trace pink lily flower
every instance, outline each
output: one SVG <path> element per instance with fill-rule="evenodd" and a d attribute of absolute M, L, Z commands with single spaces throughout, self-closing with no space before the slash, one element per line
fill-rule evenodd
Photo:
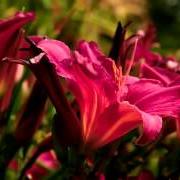
<path fill-rule="evenodd" d="M 145 63 L 141 65 L 141 77 L 152 79 L 154 79 L 158 80 L 166 87 L 171 87 L 180 85 L 180 74 L 166 68 L 156 67 L 157 66 L 152 67 Z M 176 124 L 176 128 L 178 137 L 180 137 L 180 111 L 179 109 L 178 117 L 171 119 L 169 123 L 173 123 Z"/>
<path fill-rule="evenodd" d="M 155 65 L 160 64 L 164 61 L 163 60 L 162 56 L 158 53 L 156 53 L 152 51 L 151 50 L 156 39 L 156 29 L 153 24 L 149 24 L 149 25 L 145 31 L 146 32 L 140 31 L 137 33 L 142 34 L 142 37 L 139 41 L 137 45 L 137 47 L 135 55 L 135 60 L 138 61 L 141 59 L 144 59 L 148 64 Z"/>
<path fill-rule="evenodd" d="M 32 167 L 26 172 L 26 176 L 30 179 L 36 180 L 41 179 L 44 177 L 45 177 L 51 172 L 56 171 L 59 167 L 60 166 L 55 154 L 54 151 L 50 150 L 50 151 L 45 152 L 40 155 L 37 160 L 36 163 L 34 163 Z"/>
<path fill-rule="evenodd" d="M 143 144 L 156 139 L 162 127 L 162 116 L 176 116 L 180 107 L 180 86 L 176 86 L 168 88 L 162 86 L 161 82 L 154 80 L 140 79 L 126 75 L 127 76 L 122 76 L 121 68 L 117 68 L 113 60 L 104 56 L 94 42 L 88 43 L 84 41 L 81 41 L 74 52 L 71 52 L 69 48 L 63 43 L 59 41 L 46 39 L 39 42 L 36 46 L 39 48 L 45 53 L 49 60 L 49 62 L 53 64 L 56 71 L 59 76 L 66 78 L 70 89 L 72 91 L 76 98 L 80 108 L 81 118 L 79 122 L 81 129 L 82 141 L 85 148 L 96 149 L 105 145 L 121 137 L 139 126 L 143 126 L 143 135 L 140 137 L 138 142 Z"/>
<path fill-rule="evenodd" d="M 20 31 L 22 27 L 23 26 L 34 19 L 34 14 L 31 12 L 23 13 L 19 12 L 21 13 L 18 13 L 13 17 L 6 20 L 1 20 L 0 23 L 0 37 L 1 41 L 0 54 L 0 89 L 3 91 L 1 92 L 3 95 L 1 99 L 0 97 L 0 112 L 4 112 L 8 106 L 10 102 L 12 91 L 15 84 L 16 78 L 16 76 L 19 72 L 19 67 L 20 65 L 8 63 L 1 62 L 4 57 L 8 57 L 15 58 L 19 57 L 18 54 L 18 49 L 22 46 L 20 46 L 22 42 L 22 31 Z"/>
<path fill-rule="evenodd" d="M 17 51 L 19 47 L 16 45 L 18 45 L 18 41 L 20 33 L 20 29 L 27 23 L 33 20 L 35 17 L 34 13 L 30 12 L 25 13 L 21 12 L 19 12 L 13 17 L 6 20 L 1 20 L 0 23 L 1 30 L 0 34 L 1 40 L 3 45 L 0 50 L 0 59 L 7 56 L 10 57 L 14 57 L 16 54 L 17 56 Z"/>
<path fill-rule="evenodd" d="M 171 57 L 163 57 L 159 55 L 158 56 L 154 56 L 155 54 L 149 49 L 151 49 L 154 42 L 156 36 L 155 32 L 155 28 L 151 25 L 150 28 L 145 31 L 145 35 L 141 40 L 138 46 L 136 54 L 136 58 L 138 59 L 142 58 L 146 61 L 141 66 L 140 75 L 141 77 L 151 79 L 155 79 L 159 81 L 166 87 L 171 87 L 180 85 L 180 73 L 179 75 L 180 69 L 180 64 L 175 58 Z M 168 123 L 174 124 L 172 123 L 176 124 L 177 134 L 180 138 L 180 118 L 179 116 L 175 118 L 171 118 L 170 122 Z M 153 54 L 153 56 L 149 57 L 147 55 L 149 54 Z M 159 58 L 156 57 L 160 56 L 159 57 Z"/>
<path fill-rule="evenodd" d="M 42 179 L 45 177 L 47 177 L 51 173 L 57 171 L 59 167 L 60 166 L 55 154 L 54 151 L 50 150 L 50 151 L 45 152 L 40 155 L 30 169 L 26 172 L 25 176 L 29 179 L 37 180 Z M 12 160 L 8 167 L 10 169 L 16 172 L 20 171 L 19 170 L 19 165 L 17 161 L 16 160 Z"/>
<path fill-rule="evenodd" d="M 156 41 L 156 29 L 154 25 L 153 24 L 149 24 L 149 25 L 145 31 L 146 32 L 140 31 L 137 33 L 142 36 L 138 42 L 137 45 L 136 53 L 135 54 L 135 58 L 136 62 L 137 62 L 142 59 L 146 62 L 145 63 L 149 64 L 149 65 L 154 67 L 165 68 L 171 71 L 177 72 L 180 71 L 180 63 L 173 57 L 165 57 L 161 55 L 158 53 L 152 51 L 153 46 Z M 131 40 L 133 38 L 131 37 L 127 40 L 126 40 L 127 42 Z"/>

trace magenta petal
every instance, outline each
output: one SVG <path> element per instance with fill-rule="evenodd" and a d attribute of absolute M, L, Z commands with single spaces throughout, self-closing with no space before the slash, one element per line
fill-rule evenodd
<path fill-rule="evenodd" d="M 82 126 L 83 130 L 84 138 L 87 139 L 90 133 L 94 126 L 94 124 L 97 120 L 96 119 L 107 106 L 113 102 L 116 101 L 117 95 L 116 97 L 116 93 L 118 90 L 115 80 L 113 81 L 114 77 L 107 73 L 106 69 L 102 66 L 96 66 L 95 70 L 97 74 L 97 76 L 93 74 L 92 75 L 92 71 L 86 68 L 87 64 L 87 59 L 82 56 L 77 52 L 76 53 L 76 57 L 78 62 L 83 62 L 83 64 L 74 63 L 71 71 L 69 71 L 73 79 L 69 80 L 69 84 L 70 88 L 74 94 L 80 106 L 82 122 Z M 110 65 L 109 69 L 112 68 Z"/>
<path fill-rule="evenodd" d="M 77 46 L 76 48 L 79 53 L 83 56 L 88 58 L 91 61 L 96 64 L 99 64 L 100 66 L 100 61 L 98 60 L 98 56 L 102 56 L 102 54 L 99 50 L 98 52 L 98 48 L 97 46 L 94 42 L 90 42 L 90 43 L 84 41 L 80 41 Z"/>
<path fill-rule="evenodd" d="M 166 78 L 166 76 L 162 76 L 164 75 L 160 73 L 150 66 L 146 64 L 142 64 L 141 69 L 141 77 L 151 79 L 156 79 L 160 81 L 165 85 L 167 85 L 169 82 L 169 78 Z"/>
<path fill-rule="evenodd" d="M 55 170 L 59 167 L 59 163 L 56 156 L 54 151 L 51 150 L 51 151 L 46 152 L 41 154 L 38 158 L 37 161 L 41 164 L 49 169 Z"/>
<path fill-rule="evenodd" d="M 125 80 L 125 84 L 128 85 L 126 86 L 131 85 L 139 81 L 139 78 L 134 76 L 129 76 L 125 77 L 126 79 Z"/>
<path fill-rule="evenodd" d="M 170 116 L 176 117 L 179 115 L 180 111 L 180 86 L 174 86 L 172 87 L 164 88 L 160 88 L 153 92 L 141 98 L 140 100 L 135 103 L 138 108 L 148 113 L 155 114 L 153 115 Z"/>
<path fill-rule="evenodd" d="M 139 109 L 145 112 L 150 113 L 153 115 L 168 116 L 178 116 L 178 115 L 180 111 L 180 86 L 164 87 L 157 81 L 155 80 L 147 79 L 143 79 L 129 86 L 128 91 L 129 89 L 127 96 L 126 100 L 127 100 L 132 104 L 136 105 Z"/>
<path fill-rule="evenodd" d="M 35 18 L 34 13 L 30 12 L 26 12 L 28 13 L 17 13 L 13 18 L 5 20 L 2 20 L 0 23 L 0 36 L 1 42 L 0 55 L 0 59 L 1 59 L 6 56 L 13 57 L 14 57 L 15 53 L 14 51 L 16 48 L 17 47 L 13 47 L 16 43 L 17 38 L 19 33 L 19 31 L 22 27 L 24 25 L 30 21 L 31 21 Z M 12 47 L 14 48 L 12 51 Z"/>
<path fill-rule="evenodd" d="M 177 78 L 172 81 L 169 85 L 170 86 L 175 86 L 180 85 L 180 76 L 177 77 Z"/>
<path fill-rule="evenodd" d="M 132 83 L 127 84 L 128 86 L 128 93 L 126 97 L 126 100 L 130 102 L 132 104 L 136 104 L 139 100 L 148 95 L 159 90 L 159 89 L 163 87 L 163 86 L 159 81 L 151 79 L 140 79 L 142 80 L 137 80 L 133 82 L 134 81 L 130 81 Z M 127 81 L 129 82 L 129 80 Z"/>
<path fill-rule="evenodd" d="M 77 50 L 76 50 L 72 56 L 69 49 L 64 43 L 58 41 L 52 40 L 43 40 L 38 43 L 38 47 L 42 49 L 46 54 L 50 62 L 54 65 L 59 76 L 66 77 L 69 84 L 70 89 L 74 94 L 80 106 L 81 116 L 81 120 L 82 132 L 84 140 L 86 143 L 90 137 L 91 139 L 92 132 L 98 120 L 99 115 L 103 112 L 105 108 L 109 106 L 113 103 L 117 101 L 117 93 L 119 90 L 119 84 L 120 72 L 116 68 L 115 63 L 111 59 L 107 58 L 101 53 L 96 44 L 92 42 L 88 43 L 83 41 L 79 43 Z"/>
<path fill-rule="evenodd" d="M 149 64 L 153 65 L 159 63 L 163 62 L 162 61 L 162 56 L 161 58 L 160 54 L 152 52 L 150 49 L 145 49 L 143 45 L 139 44 L 138 43 L 136 52 L 135 56 L 135 60 L 137 61 L 143 59 Z"/>
<path fill-rule="evenodd" d="M 163 74 L 161 75 L 165 77 L 163 78 L 166 78 L 168 83 L 168 86 L 174 86 L 176 83 L 176 85 L 180 85 L 180 74 L 172 71 L 172 70 L 167 69 L 158 67 L 154 67 L 154 68 L 159 74 Z"/>
<path fill-rule="evenodd" d="M 143 128 L 142 132 L 143 131 L 142 135 L 138 138 L 136 143 L 139 144 L 143 145 L 148 143 L 156 139 L 158 136 L 162 128 L 162 118 L 159 116 L 155 115 L 151 115 L 148 113 L 142 112 L 141 110 L 141 115 L 143 122 Z"/>
<path fill-rule="evenodd" d="M 80 52 L 76 51 L 75 52 L 73 57 L 68 47 L 63 43 L 59 41 L 53 40 L 43 40 L 38 43 L 38 47 L 42 49 L 47 55 L 51 63 L 55 65 L 56 70 L 59 76 L 67 78 L 70 84 L 72 91 L 78 96 L 77 98 L 80 104 L 82 104 L 82 110 L 86 107 L 83 103 L 87 102 L 86 104 L 92 101 L 90 99 L 95 97 L 93 92 L 97 92 L 97 98 L 106 97 L 103 99 L 108 99 L 112 101 L 114 100 L 116 91 L 118 91 L 118 83 L 117 85 L 118 77 L 118 72 L 115 72 L 115 66 L 114 62 L 110 59 L 105 57 L 100 51 L 95 43 L 80 42 L 78 47 L 82 47 L 81 48 Z"/>
<path fill-rule="evenodd" d="M 153 48 L 153 43 L 155 42 L 156 34 L 155 30 L 154 25 L 152 25 L 150 24 L 147 28 L 144 35 L 139 41 L 137 45 L 137 48 L 135 56 L 135 60 L 137 61 L 143 59 L 147 62 L 146 63 L 150 64 L 154 64 L 161 63 L 162 61 L 162 57 L 160 56 L 161 55 L 152 51 L 151 50 L 152 46 Z"/>
<path fill-rule="evenodd" d="M 76 51 L 72 54 L 67 46 L 61 42 L 53 40 L 44 40 L 38 43 L 38 47 L 42 49 L 46 54 L 50 61 L 55 67 L 58 75 L 67 78 L 70 89 L 74 94 L 79 104 L 81 113 L 81 125 L 84 144 L 91 148 L 98 148 L 122 136 L 142 124 L 144 128 L 144 136 L 146 136 L 146 141 L 154 140 L 161 129 L 161 118 L 157 116 L 152 116 L 138 109 L 137 107 L 126 102 L 118 103 L 119 92 L 121 92 L 122 75 L 119 69 L 117 69 L 114 63 L 110 58 L 106 58 L 100 51 L 95 43 L 88 43 L 82 40 L 78 45 Z M 162 87 L 162 85 L 159 81 L 153 80 L 141 80 L 127 77 L 125 84 L 129 86 L 129 92 L 127 98 L 130 103 L 135 104 L 137 100 L 142 99 L 142 96 L 146 96 Z M 141 91 L 139 91 L 139 86 L 141 86 Z"/>
<path fill-rule="evenodd" d="M 88 144 L 95 149 L 105 145 L 121 137 L 139 126 L 143 126 L 143 132 L 140 137 L 139 139 L 138 137 L 137 143 L 143 145 L 148 143 L 151 142 L 157 138 L 162 128 L 162 118 L 158 116 L 154 116 L 147 113 L 141 111 L 135 106 L 131 105 L 127 102 L 124 102 L 120 103 L 116 103 L 111 105 L 104 110 L 99 116 L 99 117 L 94 124 L 91 134 L 87 140 L 87 144 Z"/>
<path fill-rule="evenodd" d="M 34 179 L 42 179 L 49 175 L 50 172 L 53 171 L 57 170 L 59 167 L 59 163 L 56 157 L 54 152 L 52 151 L 49 151 L 42 153 L 38 158 L 35 164 L 33 164 L 33 166 L 26 172 L 26 176 L 29 178 Z"/>
<path fill-rule="evenodd" d="M 37 46 L 43 50 L 47 55 L 47 57 L 51 60 L 53 59 L 54 64 L 55 62 L 57 63 L 64 59 L 66 59 L 71 58 L 71 54 L 70 50 L 68 46 L 62 42 L 57 40 L 52 40 L 47 39 L 40 41 Z"/>
<path fill-rule="evenodd" d="M 54 40 L 47 39 L 40 41 L 37 45 L 38 49 L 39 48 L 44 52 L 45 52 L 50 62 L 51 63 L 55 66 L 57 74 L 60 76 L 68 78 L 72 78 L 70 77 L 69 76 L 69 67 L 72 63 L 72 59 L 70 50 L 68 46 L 62 42 L 57 40 Z"/>
<path fill-rule="evenodd" d="M 103 76 L 101 75 L 105 76 L 102 78 L 112 78 L 112 81 L 115 80 L 115 76 L 117 72 L 115 72 L 116 66 L 114 62 L 111 58 L 106 57 L 101 51 L 98 46 L 95 42 L 90 42 L 80 41 L 76 48 L 79 55 L 80 53 L 82 61 L 80 62 L 79 60 L 81 59 L 77 58 L 78 62 L 82 64 L 88 69 L 89 65 L 90 67 L 91 65 L 94 70 L 95 71 L 99 71 L 97 78 L 99 75 Z M 83 56 L 84 58 L 84 59 L 82 58 Z"/>
<path fill-rule="evenodd" d="M 135 106 L 131 105 L 127 102 L 124 102 L 120 103 L 115 103 L 104 109 L 104 111 L 100 114 L 98 119 L 97 119 L 91 132 L 91 135 L 89 139 L 87 139 L 87 143 L 91 145 L 91 147 L 96 148 L 103 146 L 121 137 L 137 127 L 142 124 L 141 115 L 138 110 Z"/>
<path fill-rule="evenodd" d="M 8 57 L 16 58 L 18 54 L 18 48 L 20 48 L 20 46 L 22 39 L 22 34 L 20 31 L 23 25 L 34 19 L 34 13 L 29 12 L 27 13 L 19 13 L 17 14 L 13 17 L 6 20 L 1 20 L 0 23 L 0 37 L 1 41 L 0 50 L 0 83 L 1 89 L 4 89 L 3 95 L 0 99 L 0 112 L 5 112 L 9 104 L 11 99 L 12 93 L 15 83 L 15 77 L 18 70 L 18 65 L 1 62 L 2 59 L 7 56 Z"/>
<path fill-rule="evenodd" d="M 144 78 L 152 79 L 156 79 L 160 81 L 166 86 L 170 84 L 170 83 L 174 81 L 175 83 L 177 78 L 178 79 L 180 79 L 180 75 L 177 73 L 171 71 L 167 69 L 158 67 L 150 67 L 150 66 L 146 64 L 142 64 L 141 69 L 141 76 Z"/>
<path fill-rule="evenodd" d="M 63 43 L 59 41 L 54 40 L 50 40 L 46 40 L 40 41 L 37 46 L 44 51 L 52 64 L 54 64 L 58 75 L 69 79 L 72 80 L 78 84 L 81 84 L 77 81 L 81 81 L 81 75 L 81 74 L 85 74 L 89 79 L 94 81 L 93 83 L 98 85 L 98 83 L 103 83 L 104 87 L 104 91 L 108 93 L 111 91 L 117 91 L 118 89 L 118 81 L 120 77 L 120 72 L 115 68 L 115 64 L 111 59 L 107 58 L 101 53 L 96 44 L 92 42 L 88 43 L 83 41 L 79 43 L 77 50 L 79 50 L 80 51 L 75 51 L 74 55 L 75 56 L 71 55 L 70 49 Z M 115 88 L 110 88 L 110 87 L 114 87 Z M 82 80 L 84 83 L 85 81 Z M 116 92 L 111 92 L 114 93 Z"/>
<path fill-rule="evenodd" d="M 67 46 L 62 43 L 58 41 L 52 40 L 42 40 L 38 45 L 38 47 L 42 49 L 47 55 L 51 63 L 55 65 L 56 70 L 59 76 L 62 76 L 68 79 L 69 86 L 72 91 L 76 97 L 77 100 L 80 106 L 81 113 L 82 119 L 82 126 L 83 132 L 88 134 L 87 129 L 89 129 L 88 131 L 90 130 L 97 112 L 100 112 L 104 105 L 104 104 L 108 104 L 106 96 L 105 99 L 103 93 L 99 94 L 101 92 L 97 89 L 103 86 L 101 82 L 98 87 L 95 82 L 84 73 L 84 69 L 86 68 L 86 59 L 77 52 L 75 53 L 76 59 L 73 60 L 70 54 L 70 50 L 67 47 Z M 84 65 L 81 65 L 81 61 L 82 63 Z M 58 53 L 61 52 L 63 53 Z"/>

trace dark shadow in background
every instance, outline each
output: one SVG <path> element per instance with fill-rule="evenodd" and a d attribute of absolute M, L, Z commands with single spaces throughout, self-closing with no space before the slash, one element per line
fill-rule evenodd
<path fill-rule="evenodd" d="M 149 13 L 151 17 L 157 28 L 157 35 L 159 39 L 162 46 L 162 48 L 167 49 L 176 50 L 180 48 L 180 0 L 148 0 L 149 9 Z"/>

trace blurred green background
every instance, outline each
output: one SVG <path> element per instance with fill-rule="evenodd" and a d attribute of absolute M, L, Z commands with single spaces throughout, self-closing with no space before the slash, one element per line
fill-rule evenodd
<path fill-rule="evenodd" d="M 178 57 L 180 53 L 178 49 L 180 46 L 179 36 L 180 28 L 180 0 L 114 0 L 42 0 L 1 0 L 0 7 L 0 17 L 2 18 L 12 16 L 17 10 L 30 11 L 36 11 L 36 19 L 32 24 L 28 26 L 28 33 L 46 35 L 53 38 L 57 38 L 63 40 L 71 46 L 74 46 L 79 39 L 93 40 L 100 44 L 105 53 L 108 53 L 113 35 L 118 21 L 121 21 L 124 25 L 129 21 L 133 22 L 129 28 L 129 33 L 135 32 L 139 29 L 145 27 L 149 22 L 153 22 L 157 28 L 157 35 L 164 53 L 168 53 L 175 52 Z"/>

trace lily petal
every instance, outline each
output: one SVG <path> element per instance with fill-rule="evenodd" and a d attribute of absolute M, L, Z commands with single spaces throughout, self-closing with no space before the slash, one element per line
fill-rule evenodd
<path fill-rule="evenodd" d="M 1 59 L 6 56 L 10 57 L 14 57 L 15 54 L 13 53 L 18 53 L 14 50 L 17 50 L 16 47 L 12 47 L 16 44 L 16 42 L 19 32 L 20 28 L 28 22 L 33 20 L 35 16 L 34 13 L 30 12 L 25 13 L 19 12 L 21 13 L 18 13 L 13 17 L 11 19 L 3 20 L 0 22 L 0 36 L 2 47 L 1 45 L 0 52 L 0 59 Z"/>
<path fill-rule="evenodd" d="M 0 63 L 1 63 L 0 68 L 0 85 L 5 90 L 1 93 L 4 95 L 0 98 L 0 112 L 5 112 L 10 102 L 13 89 L 15 84 L 15 80 L 16 74 L 18 70 L 18 65 L 16 64 L 10 64 L 2 62 L 1 61 L 5 57 L 9 57 L 16 58 L 18 55 L 18 50 L 20 47 L 23 37 L 21 32 L 20 31 L 21 27 L 30 21 L 31 21 L 35 18 L 34 13 L 30 12 L 26 12 L 28 13 L 18 13 L 13 17 L 9 19 L 0 21 L 0 36 L 1 42 L 0 49 Z"/>
<path fill-rule="evenodd" d="M 115 67 L 115 63 L 110 58 L 106 58 L 100 51 L 95 43 L 91 42 L 89 43 L 82 41 L 78 45 L 76 50 L 72 56 L 67 46 L 62 43 L 58 41 L 50 40 L 44 40 L 38 43 L 38 47 L 42 49 L 47 55 L 51 63 L 55 65 L 56 70 L 59 76 L 67 78 L 68 83 L 71 90 L 75 96 L 80 106 L 81 116 L 82 132 L 84 141 L 87 141 L 90 137 L 95 124 L 96 120 L 106 107 L 107 107 L 113 102 L 117 101 L 117 93 L 119 90 L 118 81 L 119 83 L 120 73 Z"/>
<path fill-rule="evenodd" d="M 159 89 L 163 87 L 163 86 L 159 81 L 151 79 L 139 79 L 133 82 L 128 80 L 126 83 L 128 86 L 128 93 L 125 100 L 129 101 L 132 104 L 136 104 L 139 100 L 148 95 L 159 90 Z M 129 82 L 131 83 L 128 83 Z"/>
<path fill-rule="evenodd" d="M 180 79 L 180 75 L 177 73 L 171 71 L 167 69 L 158 67 L 152 67 L 144 63 L 143 65 L 142 63 L 141 70 L 141 77 L 151 79 L 156 79 L 160 81 L 166 86 L 168 86 L 171 82 L 176 81 L 176 80 L 179 76 Z"/>
<path fill-rule="evenodd" d="M 142 111 L 140 111 L 141 113 L 142 118 L 143 122 L 143 130 L 141 136 L 137 139 L 136 143 L 140 145 L 143 145 L 148 143 L 151 142 L 157 138 L 162 128 L 162 118 L 159 116 L 155 115 L 151 115 L 148 113 L 146 113 Z"/>
<path fill-rule="evenodd" d="M 134 104 L 141 110 L 145 112 L 149 113 L 153 115 L 168 116 L 176 117 L 179 115 L 180 111 L 180 87 L 179 85 L 170 87 L 163 87 L 159 84 L 155 83 L 154 84 L 152 80 L 140 80 L 140 81 L 129 86 L 129 91 L 127 97 L 128 101 L 133 104 Z"/>
<path fill-rule="evenodd" d="M 41 50 L 45 52 L 51 64 L 52 63 L 56 69 L 57 72 L 59 76 L 65 77 L 67 78 L 68 74 L 68 69 L 70 64 L 72 64 L 71 59 L 71 53 L 69 47 L 61 41 L 55 40 L 46 39 L 41 41 L 37 44 L 37 47 L 41 49 Z M 68 77 L 68 78 L 72 78 L 70 77 Z"/>
<path fill-rule="evenodd" d="M 91 138 L 88 143 L 91 144 L 91 147 L 96 148 L 100 147 L 121 137 L 137 127 L 142 123 L 141 118 L 141 116 L 136 107 L 131 105 L 127 102 L 124 102 L 120 103 L 116 103 L 111 105 L 104 110 L 96 122 L 92 131 Z"/>
<path fill-rule="evenodd" d="M 155 139 L 160 131 L 162 126 L 162 122 L 160 116 L 152 116 L 142 111 L 137 107 L 126 102 L 118 102 L 118 96 L 120 89 L 121 74 L 116 67 L 114 62 L 110 58 L 106 58 L 100 51 L 95 43 L 91 42 L 89 43 L 82 41 L 78 44 L 77 49 L 72 55 L 69 50 L 62 42 L 51 40 L 45 40 L 38 43 L 38 47 L 42 49 L 47 55 L 51 63 L 54 64 L 58 75 L 67 78 L 70 89 L 75 96 L 79 104 L 81 113 L 81 121 L 83 140 L 86 145 L 96 149 L 124 135 L 133 129 L 143 124 L 144 130 L 144 134 L 141 138 L 141 140 L 148 142 Z M 131 96 L 131 92 L 128 94 L 131 100 L 130 103 L 135 102 L 139 99 L 141 99 L 143 95 L 148 95 L 163 86 L 158 80 L 143 80 L 141 81 L 137 78 L 132 78 L 128 77 L 125 84 L 129 86 L 133 85 L 132 91 L 136 94 L 135 98 Z M 139 85 L 143 85 L 146 85 L 143 92 L 139 93 Z"/>
<path fill-rule="evenodd" d="M 100 116 L 94 125 L 94 127 L 92 131 L 91 132 L 91 139 L 88 139 L 87 145 L 89 143 L 90 147 L 95 149 L 103 146 L 125 135 L 134 129 L 140 126 L 140 124 L 143 128 L 143 131 L 142 131 L 140 136 L 135 143 L 143 145 L 151 142 L 157 138 L 162 128 L 162 118 L 159 116 L 154 115 L 154 116 L 147 113 L 143 112 L 136 107 L 124 101 L 125 102 L 117 103 L 113 104 L 106 108 L 103 113 L 102 112 Z"/>

